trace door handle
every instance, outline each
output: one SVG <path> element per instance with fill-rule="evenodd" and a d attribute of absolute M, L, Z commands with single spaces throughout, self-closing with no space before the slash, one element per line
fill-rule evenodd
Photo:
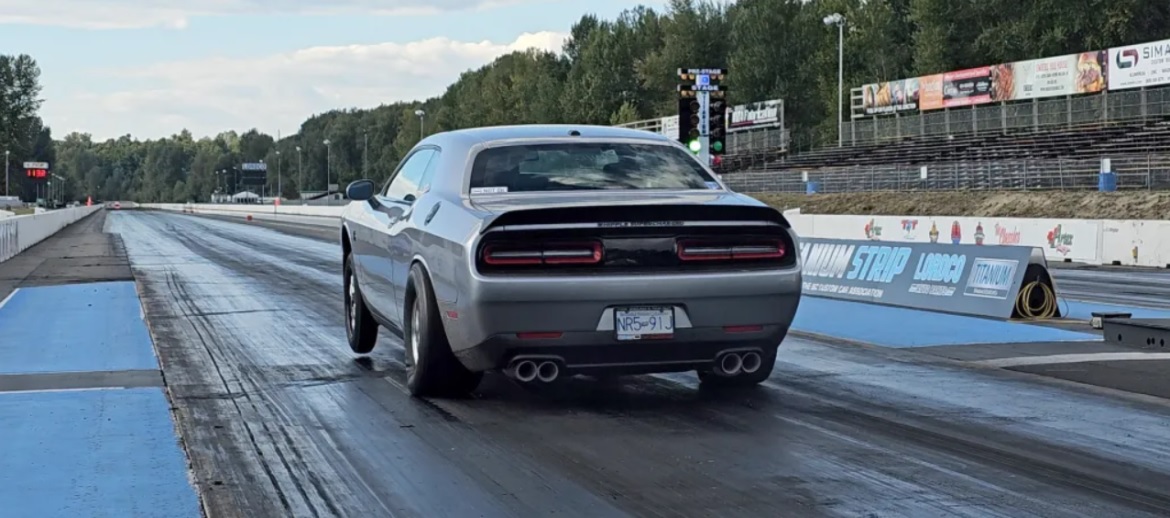
<path fill-rule="evenodd" d="M 429 212 L 424 221 L 424 224 L 429 224 L 434 217 L 437 213 L 441 205 L 440 203 L 436 203 Z"/>

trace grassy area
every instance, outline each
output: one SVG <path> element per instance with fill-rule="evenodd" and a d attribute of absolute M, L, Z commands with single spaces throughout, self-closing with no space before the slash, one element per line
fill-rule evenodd
<path fill-rule="evenodd" d="M 1100 219 L 1147 219 L 1170 220 L 1170 191 L 1132 191 L 1109 193 L 1089 191 L 1038 191 L 1034 192 L 957 191 L 953 192 L 916 192 L 894 193 L 868 192 L 812 195 L 769 193 L 748 193 L 752 196 L 780 209 L 800 208 L 803 213 L 823 214 L 958 216 Z"/>
<path fill-rule="evenodd" d="M 14 213 L 14 214 L 18 216 L 25 215 L 29 215 L 35 212 L 35 208 L 26 208 L 23 207 L 19 208 L 4 209 Z"/>

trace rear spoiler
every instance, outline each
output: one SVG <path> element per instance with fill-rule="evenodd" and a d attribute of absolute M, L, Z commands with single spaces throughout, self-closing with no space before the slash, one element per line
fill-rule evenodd
<path fill-rule="evenodd" d="M 758 222 L 777 225 L 787 229 L 791 228 L 790 223 L 780 211 L 768 206 L 740 205 L 666 205 L 609 205 L 529 209 L 507 212 L 485 220 L 481 234 L 503 226 L 558 225 L 572 226 L 595 225 L 603 227 L 620 226 L 684 226 L 688 222 Z"/>

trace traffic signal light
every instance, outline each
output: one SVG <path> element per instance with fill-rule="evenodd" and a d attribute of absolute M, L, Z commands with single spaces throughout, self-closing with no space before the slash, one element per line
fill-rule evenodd
<path fill-rule="evenodd" d="M 701 152 L 701 145 L 699 140 L 700 134 L 700 105 L 697 99 L 690 97 L 683 97 L 679 99 L 679 139 L 690 150 L 695 153 Z"/>
<path fill-rule="evenodd" d="M 726 125 L 725 119 L 727 108 L 726 100 L 721 97 L 717 98 L 712 96 L 709 101 L 709 151 L 711 155 L 720 155 L 724 154 L 726 147 L 725 141 Z"/>

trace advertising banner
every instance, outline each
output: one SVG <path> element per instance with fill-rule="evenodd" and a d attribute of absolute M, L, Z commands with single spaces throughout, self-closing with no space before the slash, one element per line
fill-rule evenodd
<path fill-rule="evenodd" d="M 1162 41 L 1112 48 L 1108 52 L 1110 61 L 1108 79 L 1108 89 L 1115 90 L 1165 85 L 1170 83 L 1170 39 Z"/>
<path fill-rule="evenodd" d="M 733 132 L 765 127 L 779 127 L 783 125 L 783 101 L 778 99 L 750 103 L 745 105 L 737 105 L 732 108 L 728 130 Z"/>
<path fill-rule="evenodd" d="M 909 111 L 915 111 L 919 109 L 919 78 L 899 80 L 863 85 L 863 108 L 866 115 L 888 114 Z"/>
<path fill-rule="evenodd" d="M 804 295 L 1002 319 L 1010 319 L 1032 252 L 1030 247 L 1020 246 L 987 247 L 936 243 L 876 243 L 859 240 L 805 238 L 800 241 Z"/>
<path fill-rule="evenodd" d="M 1048 260 L 1081 262 L 1099 264 L 1101 249 L 1100 243 L 1101 225 L 1099 220 L 960 217 L 942 216 L 909 216 L 815 215 L 803 214 L 793 223 L 802 235 L 821 238 L 846 239 L 864 239 L 874 241 L 967 244 L 981 246 L 1016 245 L 1041 249 Z"/>
<path fill-rule="evenodd" d="M 1101 92 L 1106 86 L 1107 56 L 1105 52 L 1086 52 L 1076 54 L 1002 64 L 990 67 L 991 92 L 990 100 L 996 102 L 1032 99 Z"/>
<path fill-rule="evenodd" d="M 991 81 L 990 74 L 991 67 L 980 67 L 958 71 L 943 73 L 942 97 L 944 107 L 953 107 L 977 105 L 991 102 Z"/>

